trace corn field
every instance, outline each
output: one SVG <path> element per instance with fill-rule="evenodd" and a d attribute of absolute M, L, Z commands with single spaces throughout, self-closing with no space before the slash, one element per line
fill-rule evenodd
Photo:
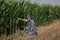
<path fill-rule="evenodd" d="M 3 34 L 7 34 L 7 35 L 15 33 L 15 32 L 19 25 L 20 26 L 23 28 L 19 28 L 22 29 L 24 28 L 21 26 L 26 26 L 25 22 L 21 21 L 17 22 L 19 23 L 16 22 L 19 17 L 22 18 L 27 18 L 27 15 L 30 14 L 32 15 L 35 21 L 37 26 L 40 25 L 45 25 L 51 22 L 56 19 L 60 19 L 60 6 L 46 5 L 41 5 L 36 3 L 32 3 L 28 1 L 24 1 L 24 0 L 20 2 L 15 1 L 11 1 L 7 2 L 3 0 L 1 1 L 0 2 L 0 36 Z"/>

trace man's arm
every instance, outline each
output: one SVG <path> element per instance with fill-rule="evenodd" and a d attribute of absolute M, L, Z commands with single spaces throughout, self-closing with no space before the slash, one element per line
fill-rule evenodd
<path fill-rule="evenodd" d="M 18 18 L 17 22 L 20 20 L 27 22 L 27 19 L 24 19 Z"/>
<path fill-rule="evenodd" d="M 27 22 L 27 19 L 23 19 L 19 18 L 17 19 L 17 23 L 18 25 L 18 21 L 21 20 Z"/>

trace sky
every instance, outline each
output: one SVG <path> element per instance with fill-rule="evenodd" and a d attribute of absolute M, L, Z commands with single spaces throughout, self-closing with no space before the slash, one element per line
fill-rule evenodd
<path fill-rule="evenodd" d="M 32 2 L 36 1 L 41 4 L 49 4 L 47 3 L 52 4 L 59 4 L 60 6 L 60 0 L 31 0 Z"/>
<path fill-rule="evenodd" d="M 28 0 L 26 1 L 31 1 L 32 3 L 37 2 L 41 4 L 49 4 L 47 3 L 51 4 L 55 4 L 60 5 L 60 0 Z"/>

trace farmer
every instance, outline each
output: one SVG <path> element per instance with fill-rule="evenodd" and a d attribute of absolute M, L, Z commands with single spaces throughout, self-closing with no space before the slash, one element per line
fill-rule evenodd
<path fill-rule="evenodd" d="M 24 21 L 28 23 L 28 25 L 25 29 L 25 30 L 30 36 L 38 34 L 36 32 L 36 26 L 34 21 L 31 15 L 28 15 L 28 19 L 22 19 L 20 18 L 18 19 Z"/>

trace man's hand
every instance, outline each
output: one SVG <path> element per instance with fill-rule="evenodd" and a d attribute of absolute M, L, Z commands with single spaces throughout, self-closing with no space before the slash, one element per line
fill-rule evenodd
<path fill-rule="evenodd" d="M 30 31 L 31 33 L 33 30 L 33 28 L 31 28 Z"/>
<path fill-rule="evenodd" d="M 16 22 L 17 22 L 18 25 L 18 21 L 23 19 L 19 18 L 18 18 Z"/>
<path fill-rule="evenodd" d="M 22 20 L 20 17 L 18 20 Z"/>

